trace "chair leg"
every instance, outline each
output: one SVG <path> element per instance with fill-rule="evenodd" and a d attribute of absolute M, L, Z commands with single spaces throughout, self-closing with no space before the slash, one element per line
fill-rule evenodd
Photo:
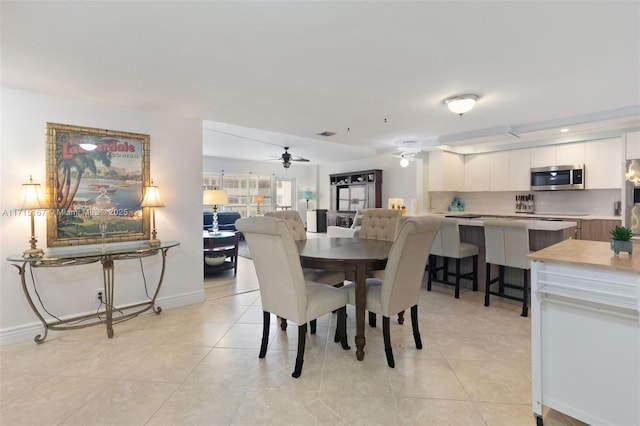
<path fill-rule="evenodd" d="M 445 283 L 449 283 L 449 277 L 448 262 L 449 258 L 447 257 L 443 257 L 443 268 L 442 281 Z"/>
<path fill-rule="evenodd" d="M 491 274 L 491 265 L 490 263 L 486 263 L 486 272 L 485 291 L 485 295 L 484 306 L 489 306 L 490 298 Z"/>
<path fill-rule="evenodd" d="M 351 348 L 348 344 L 347 334 L 346 327 L 347 329 L 346 322 L 346 306 L 337 310 L 337 316 L 336 335 L 334 339 L 335 342 L 340 342 L 343 349 L 348 350 Z"/>
<path fill-rule="evenodd" d="M 266 354 L 268 343 L 269 336 L 270 318 L 270 313 L 266 311 L 263 311 L 263 334 L 262 338 L 260 351 L 259 358 L 264 358 Z"/>
<path fill-rule="evenodd" d="M 505 273 L 505 266 L 501 265 L 499 265 L 499 291 L 500 295 L 503 295 L 504 293 L 504 287 L 505 279 L 504 281 Z"/>
<path fill-rule="evenodd" d="M 376 314 L 372 312 L 370 312 L 368 313 L 369 323 L 370 327 L 375 328 L 376 326 Z"/>
<path fill-rule="evenodd" d="M 390 321 L 389 317 L 383 316 L 383 335 L 385 352 L 388 365 L 390 368 L 394 368 L 395 366 L 390 339 Z"/>
<path fill-rule="evenodd" d="M 435 259 L 434 255 L 429 255 L 428 260 L 428 276 L 427 291 L 431 291 L 432 287 L 432 278 L 434 277 L 435 273 Z"/>
<path fill-rule="evenodd" d="M 528 270 L 524 269 L 523 270 L 523 306 L 521 316 L 523 317 L 527 317 L 528 315 L 528 302 L 527 304 L 528 296 Z"/>
<path fill-rule="evenodd" d="M 473 266 L 472 272 L 473 276 L 473 291 L 477 291 L 478 289 L 478 255 L 474 255 L 472 260 Z"/>
<path fill-rule="evenodd" d="M 307 325 L 306 323 L 298 326 L 298 342 L 297 355 L 295 364 L 295 368 L 292 374 L 292 377 L 296 378 L 300 377 L 302 369 L 303 363 L 305 345 L 306 341 Z"/>
<path fill-rule="evenodd" d="M 412 327 L 414 338 L 415 343 L 417 349 L 422 349 L 422 345 L 421 338 L 419 331 L 418 322 L 418 307 L 419 306 L 415 305 L 411 307 L 411 315 Z"/>
<path fill-rule="evenodd" d="M 280 321 L 280 326 L 282 331 L 286 331 L 287 327 L 287 320 L 286 318 L 278 317 L 278 318 Z"/>
<path fill-rule="evenodd" d="M 315 319 L 310 321 L 310 334 L 316 334 L 317 322 L 317 320 Z"/>
<path fill-rule="evenodd" d="M 404 315 L 405 311 L 404 310 L 400 312 L 399 312 L 397 316 L 397 319 L 398 323 L 402 325 L 404 322 Z"/>
<path fill-rule="evenodd" d="M 460 258 L 456 258 L 455 287 L 454 297 L 459 300 L 460 288 L 460 262 L 461 262 Z"/>

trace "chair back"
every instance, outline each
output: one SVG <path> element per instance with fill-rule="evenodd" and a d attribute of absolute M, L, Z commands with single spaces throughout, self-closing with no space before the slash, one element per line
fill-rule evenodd
<path fill-rule="evenodd" d="M 283 219 L 265 216 L 242 218 L 236 222 L 236 227 L 244 236 L 252 256 L 258 280 L 263 310 L 287 319 L 299 324 L 304 324 L 306 320 L 307 300 L 306 287 L 297 247 L 287 222 Z"/>
<path fill-rule="evenodd" d="M 443 225 L 443 218 L 432 216 L 411 217 L 403 223 L 390 251 L 382 283 L 381 295 L 382 309 L 382 315 L 389 317 L 410 307 L 417 304 L 427 261 L 436 235 Z"/>
<path fill-rule="evenodd" d="M 307 240 L 307 236 L 304 223 L 300 215 L 297 211 L 291 210 L 281 210 L 279 211 L 273 211 L 265 213 L 264 212 L 264 216 L 272 217 L 282 219 L 286 221 L 290 228 L 295 241 L 303 240 Z"/>
<path fill-rule="evenodd" d="M 454 258 L 460 258 L 460 234 L 458 221 L 454 218 L 444 218 L 443 226 L 436 236 L 431 250 L 431 254 L 439 256 Z"/>
<path fill-rule="evenodd" d="M 488 263 L 523 269 L 530 269 L 530 263 L 527 257 L 529 253 L 529 236 L 527 223 L 513 220 L 492 220 L 484 220 L 486 262 Z"/>
<path fill-rule="evenodd" d="M 390 241 L 394 241 L 398 228 L 398 224 L 401 214 L 401 210 L 391 209 L 372 208 L 374 209 L 363 209 L 362 225 L 359 234 L 360 238 L 380 240 Z"/>

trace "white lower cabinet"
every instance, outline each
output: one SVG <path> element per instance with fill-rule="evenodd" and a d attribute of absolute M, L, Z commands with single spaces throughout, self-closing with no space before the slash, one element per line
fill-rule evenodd
<path fill-rule="evenodd" d="M 533 261 L 531 265 L 532 353 L 532 395 L 533 411 L 541 425 L 543 407 L 548 407 L 592 425 L 640 425 L 640 277 L 637 273 L 609 270 L 588 266 L 569 265 L 551 262 Z"/>

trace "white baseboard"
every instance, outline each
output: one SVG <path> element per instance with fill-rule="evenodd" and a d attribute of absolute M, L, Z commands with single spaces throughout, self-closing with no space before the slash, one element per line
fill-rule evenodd
<path fill-rule="evenodd" d="M 0 346 L 32 340 L 33 341 L 36 335 L 42 335 L 44 331 L 42 324 L 38 322 L 29 323 L 0 330 Z M 205 302 L 205 294 L 204 289 L 195 292 L 185 293 L 157 299 L 155 305 L 160 307 L 164 310 Z M 144 314 L 153 313 L 150 311 Z M 72 329 L 67 332 L 73 332 Z"/>

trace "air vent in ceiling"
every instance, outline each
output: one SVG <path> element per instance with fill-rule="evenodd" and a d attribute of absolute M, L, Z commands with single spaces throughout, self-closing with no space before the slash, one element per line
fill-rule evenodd
<path fill-rule="evenodd" d="M 326 131 L 319 133 L 316 135 L 323 136 L 327 137 L 332 136 L 336 134 L 335 132 Z"/>

